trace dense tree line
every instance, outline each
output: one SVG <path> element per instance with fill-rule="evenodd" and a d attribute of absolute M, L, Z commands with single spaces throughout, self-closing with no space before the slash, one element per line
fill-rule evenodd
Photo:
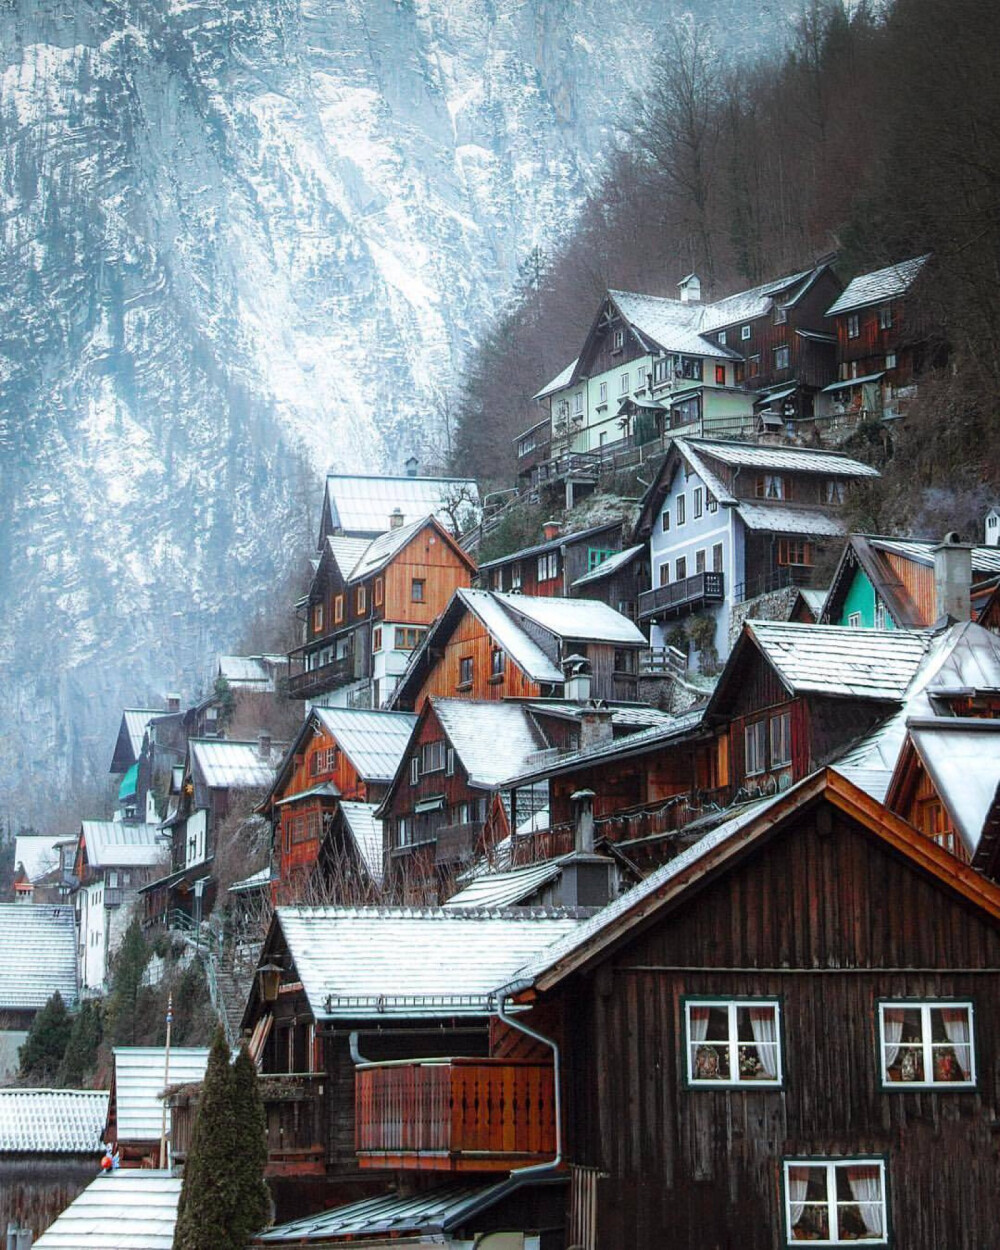
<path fill-rule="evenodd" d="M 811 263 L 817 256 L 836 251 L 844 277 L 931 250 L 937 263 L 928 320 L 942 329 L 951 350 L 951 383 L 934 399 L 951 413 L 947 428 L 930 413 L 918 411 L 907 438 L 910 496 L 887 474 L 887 495 L 875 508 L 883 521 L 914 519 L 915 491 L 994 484 L 1000 477 L 1000 455 L 995 450 L 995 397 L 1000 386 L 1000 86 L 997 73 L 1000 33 L 992 0 L 891 0 L 876 12 L 863 0 L 849 12 L 838 0 L 808 0 L 790 49 L 773 59 L 734 67 L 691 25 L 676 27 L 661 49 L 648 90 L 626 118 L 604 181 L 585 207 L 572 235 L 545 266 L 532 259 L 511 302 L 487 334 L 469 369 L 454 440 L 455 463 L 489 481 L 509 484 L 514 461 L 512 437 L 544 416 L 530 396 L 574 358 L 605 289 L 616 287 L 672 296 L 682 275 L 699 272 L 705 298 L 715 298 Z"/>

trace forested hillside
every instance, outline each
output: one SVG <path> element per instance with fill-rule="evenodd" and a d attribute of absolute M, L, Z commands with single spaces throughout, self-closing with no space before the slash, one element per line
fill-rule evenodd
<path fill-rule="evenodd" d="M 942 524 L 970 526 L 1000 482 L 997 405 L 1000 377 L 1000 30 L 993 0 L 895 0 L 877 12 L 863 2 L 849 15 L 842 4 L 814 2 L 801 20 L 794 45 L 782 58 L 736 67 L 696 27 L 679 28 L 659 51 L 654 86 L 623 119 L 618 151 L 571 239 L 552 257 L 538 257 L 523 275 L 519 297 L 495 323 L 471 364 L 459 419 L 456 462 L 485 479 L 509 484 L 513 462 L 512 437 L 543 415 L 529 397 L 575 356 L 605 288 L 615 287 L 675 296 L 677 280 L 694 269 L 709 299 L 766 280 L 835 250 L 844 277 L 931 250 L 936 273 L 927 314 L 949 346 L 949 368 L 926 382 L 905 428 L 895 433 L 883 485 L 863 522 L 882 528 L 903 525 L 936 532 Z"/>

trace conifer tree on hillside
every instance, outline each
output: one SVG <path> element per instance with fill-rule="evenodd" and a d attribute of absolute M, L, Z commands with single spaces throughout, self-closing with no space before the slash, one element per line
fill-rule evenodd
<path fill-rule="evenodd" d="M 62 1063 L 73 1026 L 72 1020 L 60 993 L 56 991 L 36 1015 L 25 1043 L 18 1050 L 21 1077 L 29 1081 L 52 1082 Z"/>
<path fill-rule="evenodd" d="M 127 930 L 113 962 L 112 981 L 108 1007 L 109 1021 L 109 1032 L 114 1043 L 120 1045 L 135 1045 L 139 1028 L 139 1009 L 144 974 L 151 956 L 151 950 L 143 935 L 138 917 L 134 917 Z"/>
<path fill-rule="evenodd" d="M 82 1088 L 96 1067 L 98 1051 L 103 1034 L 100 1004 L 92 1000 L 87 1000 L 82 1003 L 79 1011 L 73 1021 L 72 1028 L 59 1071 L 59 1084 L 65 1088 Z"/>
<path fill-rule="evenodd" d="M 233 1113 L 234 1080 L 229 1049 L 220 1024 L 215 1033 L 202 1086 L 183 1178 L 173 1245 L 174 1250 L 243 1250 L 245 1242 L 239 1240 L 234 1228 L 239 1191 L 235 1164 L 236 1134 Z"/>
<path fill-rule="evenodd" d="M 237 1141 L 232 1166 L 236 1184 L 236 1201 L 232 1229 L 233 1242 L 242 1247 L 248 1245 L 252 1236 L 267 1224 L 271 1211 L 270 1194 L 263 1177 L 267 1160 L 266 1119 L 259 1087 L 256 1065 L 243 1045 L 233 1067 L 233 1106 L 232 1117 Z"/>

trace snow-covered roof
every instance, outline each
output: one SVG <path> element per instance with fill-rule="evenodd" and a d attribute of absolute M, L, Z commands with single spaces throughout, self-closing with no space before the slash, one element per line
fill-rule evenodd
<path fill-rule="evenodd" d="M 358 562 L 365 554 L 373 540 L 368 538 L 357 538 L 338 535 L 330 535 L 327 539 L 327 546 L 337 565 L 342 578 L 346 582 Z"/>
<path fill-rule="evenodd" d="M 342 800 L 340 804 L 340 810 L 349 829 L 364 863 L 373 881 L 379 885 L 382 881 L 384 869 L 383 842 L 383 830 L 382 821 L 376 818 L 377 804 L 370 804 L 362 802 Z"/>
<path fill-rule="evenodd" d="M 478 569 L 480 573 L 487 572 L 492 569 L 519 560 L 542 554 L 565 546 L 583 542 L 590 538 L 613 529 L 620 529 L 623 522 L 619 519 L 578 531 L 562 534 L 553 539 L 532 545 L 479 564 Z"/>
<path fill-rule="evenodd" d="M 200 1082 L 204 1078 L 210 1048 L 171 1046 L 168 1073 L 165 1066 L 165 1047 L 114 1047 L 113 1093 L 116 1115 L 117 1142 L 141 1142 L 159 1140 L 161 1133 L 163 1103 L 160 1096 L 168 1086 Z"/>
<path fill-rule="evenodd" d="M 788 534 L 818 536 L 843 536 L 846 532 L 846 523 L 838 516 L 817 510 L 790 505 L 759 502 L 740 501 L 737 512 L 749 530 Z"/>
<path fill-rule="evenodd" d="M 595 568 L 571 582 L 574 589 L 596 583 L 617 572 L 629 564 L 644 550 L 644 546 L 640 544 L 611 555 Z"/>
<path fill-rule="evenodd" d="M 556 878 L 562 871 L 563 857 L 503 872 L 487 872 L 475 877 L 462 889 L 445 902 L 444 907 L 458 909 L 487 907 L 491 908 L 515 905 L 534 894 L 541 887 Z"/>
<path fill-rule="evenodd" d="M 151 824 L 134 824 L 117 821 L 82 821 L 81 829 L 85 844 L 87 862 L 92 868 L 149 867 L 156 865 L 164 855 L 168 844 L 158 826 Z"/>
<path fill-rule="evenodd" d="M 532 756 L 545 749 L 547 744 L 525 705 L 515 703 L 432 697 L 431 702 L 437 718 L 467 773 L 470 785 L 490 789 L 497 787 L 505 778 L 526 768 Z"/>
<path fill-rule="evenodd" d="M 799 587 L 797 591 L 817 621 L 821 614 L 829 592 L 827 588 Z"/>
<path fill-rule="evenodd" d="M 563 640 L 600 643 L 612 643 L 623 646 L 647 646 L 646 638 L 627 617 L 598 600 L 532 596 L 496 593 L 495 597 L 509 613 L 525 618 Z"/>
<path fill-rule="evenodd" d="M 138 759 L 141 752 L 144 735 L 150 720 L 164 714 L 164 709 L 143 709 L 125 708 L 123 712 L 123 720 L 134 758 Z"/>
<path fill-rule="evenodd" d="M 32 1010 L 41 1008 L 57 990 L 68 1006 L 73 1007 L 77 997 L 76 921 L 73 906 L 0 904 L 0 1010 Z"/>
<path fill-rule="evenodd" d="M 272 783 L 275 771 L 282 757 L 282 748 L 272 744 L 266 756 L 262 755 L 259 742 L 191 738 L 188 744 L 193 768 L 197 768 L 204 783 L 209 789 L 267 789 Z"/>
<path fill-rule="evenodd" d="M 420 531 L 430 518 L 430 515 L 424 515 L 406 524 L 390 530 L 372 540 L 358 558 L 348 577 L 349 582 L 358 581 L 380 570 Z"/>
<path fill-rule="evenodd" d="M 264 888 L 269 884 L 271 877 L 270 867 L 265 867 L 248 877 L 229 886 L 227 893 L 250 893 Z"/>
<path fill-rule="evenodd" d="M 270 691 L 274 691 L 276 671 L 287 668 L 288 660 L 286 655 L 260 655 L 250 656 L 220 655 L 218 662 L 218 673 L 230 686 L 260 688 Z"/>
<path fill-rule="evenodd" d="M 888 538 L 877 536 L 866 536 L 871 546 L 877 550 L 892 554 L 898 554 L 923 565 L 933 565 L 935 548 L 942 545 L 938 542 Z M 1000 573 L 1000 547 L 976 546 L 972 548 L 971 557 L 973 572 L 988 576 Z"/>
<path fill-rule="evenodd" d="M 909 728 L 910 738 L 956 828 L 970 857 L 975 856 L 986 819 L 995 803 L 1000 785 L 1000 722 L 977 718 L 949 718 L 933 722 L 922 722 Z"/>
<path fill-rule="evenodd" d="M 416 518 L 434 514 L 446 525 L 450 520 L 442 508 L 451 496 L 463 490 L 474 502 L 470 506 L 478 509 L 479 493 L 475 479 L 418 477 L 402 476 L 328 475 L 326 482 L 326 496 L 333 528 L 350 535 L 379 535 L 391 529 L 391 516 L 398 510 L 406 525 Z"/>
<path fill-rule="evenodd" d="M 48 835 L 17 835 L 15 842 L 15 865 L 22 865 L 30 881 L 34 882 L 58 867 L 60 859 L 58 846 L 64 839 Z"/>
<path fill-rule="evenodd" d="M 744 625 L 790 691 L 895 702 L 902 701 L 929 647 L 932 637 L 927 631 L 883 631 L 833 626 L 750 620 Z"/>
<path fill-rule="evenodd" d="M 603 702 L 603 710 L 608 713 L 614 726 L 639 729 L 655 726 L 676 726 L 677 715 L 649 704 Z M 578 721 L 593 709 L 587 704 L 554 698 L 533 700 L 527 705 L 531 711 L 543 717 L 558 717 L 562 719 Z"/>
<path fill-rule="evenodd" d="M 776 295 L 789 291 L 788 300 L 780 302 L 794 303 L 804 286 L 815 277 L 820 270 L 810 268 L 703 305 L 700 327 L 702 333 L 714 331 L 730 325 L 751 320 L 768 312 L 772 306 Z M 792 292 L 789 288 L 798 288 Z"/>
<path fill-rule="evenodd" d="M 172 1250 L 182 1178 L 169 1172 L 143 1169 L 124 1169 L 100 1175 L 66 1208 L 33 1245 L 45 1250 Z"/>
<path fill-rule="evenodd" d="M 705 307 L 698 303 L 613 290 L 607 292 L 629 324 L 654 346 L 670 352 L 724 359 L 740 359 L 739 353 L 703 336 L 701 326 L 705 316 Z"/>
<path fill-rule="evenodd" d="M 0 1153 L 53 1154 L 95 1154 L 100 1153 L 108 1106 L 108 1091 L 64 1089 L 14 1089 L 0 1089 Z"/>
<path fill-rule="evenodd" d="M 689 439 L 675 438 L 672 443 L 679 453 L 688 463 L 714 497 L 721 503 L 736 503 L 736 498 L 708 462 L 701 456 L 699 448 Z M 659 473 L 650 490 L 655 490 L 660 477 Z"/>
<path fill-rule="evenodd" d="M 563 369 L 549 382 L 531 398 L 538 401 L 561 389 L 570 383 L 578 364 L 579 358 L 575 358 L 572 362 Z"/>
<path fill-rule="evenodd" d="M 854 278 L 835 302 L 828 309 L 826 315 L 832 316 L 902 296 L 907 292 L 929 259 L 931 254 L 925 254 Z"/>
<path fill-rule="evenodd" d="M 461 588 L 455 594 L 482 622 L 497 645 L 533 680 L 540 683 L 562 683 L 564 679 L 562 671 L 545 653 L 541 648 L 504 610 L 499 596 L 490 591 Z"/>
<path fill-rule="evenodd" d="M 357 709 L 316 707 L 312 710 L 317 719 L 334 738 L 360 776 L 368 782 L 388 782 L 394 778 L 417 717 L 410 713 Z"/>
<path fill-rule="evenodd" d="M 782 446 L 759 445 L 746 442 L 690 438 L 683 441 L 688 448 L 730 466 L 749 467 L 768 470 L 786 470 L 803 473 L 811 473 L 842 477 L 879 477 L 879 471 L 871 466 L 840 453 Z"/>
<path fill-rule="evenodd" d="M 394 1016 L 487 1015 L 490 992 L 536 953 L 574 929 L 580 922 L 566 913 L 531 908 L 503 911 L 465 911 L 458 909 L 359 908 L 327 906 L 323 907 L 278 907 L 276 915 L 315 1020 L 384 1018 Z"/>

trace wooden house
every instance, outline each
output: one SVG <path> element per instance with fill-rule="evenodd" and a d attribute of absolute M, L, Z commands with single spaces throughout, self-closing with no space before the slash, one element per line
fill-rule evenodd
<path fill-rule="evenodd" d="M 117 1149 L 122 1169 L 160 1167 L 161 1138 L 165 1127 L 170 1140 L 171 1123 L 169 1111 L 164 1119 L 165 1106 L 163 1096 L 167 1089 L 203 1080 L 209 1054 L 208 1047 L 173 1047 L 168 1058 L 164 1047 L 114 1047 L 111 1087 L 103 1133 L 104 1141 Z"/>
<path fill-rule="evenodd" d="M 645 637 L 631 621 L 600 601 L 519 595 L 460 589 L 414 655 L 393 696 L 392 706 L 419 711 L 429 695 L 487 700 L 546 697 L 562 693 L 568 698 L 634 699 L 637 691 L 640 654 L 648 647 Z"/>
<path fill-rule="evenodd" d="M 77 965 L 77 930 L 72 906 L 25 905 L 10 903 L 0 905 L 0 1081 L 8 1083 L 17 1077 L 20 1065 L 18 1051 L 24 1043 L 36 1015 L 55 992 L 59 992 L 68 1008 L 74 1008 L 78 1000 L 79 984 Z"/>
<path fill-rule="evenodd" d="M 570 596 L 598 600 L 633 621 L 637 621 L 639 596 L 649 585 L 649 570 L 648 547 L 645 543 L 633 545 L 620 552 L 608 556 L 593 568 L 582 574 L 570 583 L 569 592 Z"/>
<path fill-rule="evenodd" d="M 328 850 L 363 878 L 362 893 L 382 882 L 383 862 L 380 823 L 376 847 L 370 818 L 366 826 L 364 808 L 374 809 L 387 792 L 408 743 L 416 718 L 410 713 L 314 707 L 282 761 L 273 782 L 259 809 L 272 820 L 272 894 L 275 901 L 288 902 L 305 887 L 326 840 L 340 834 Z M 349 804 L 346 819 L 334 828 L 335 817 Z"/>
<path fill-rule="evenodd" d="M 608 559 L 621 551 L 623 522 L 619 520 L 565 535 L 561 533 L 558 523 L 546 523 L 543 542 L 479 565 L 477 581 L 481 588 L 501 592 L 518 593 L 528 596 L 568 596 L 575 581 L 599 568 Z"/>
<path fill-rule="evenodd" d="M 813 585 L 818 576 L 825 585 L 824 561 L 846 533 L 842 507 L 854 485 L 879 477 L 876 469 L 837 453 L 802 448 L 676 437 L 645 496 L 636 534 L 650 542 L 651 587 L 639 596 L 639 621 L 649 629 L 652 646 L 660 647 L 687 627 L 689 634 L 696 615 L 704 623 L 691 641 L 692 654 L 704 669 L 728 655 L 737 623 L 749 613 L 743 605 L 761 596 L 787 590 L 787 609 L 792 607 L 794 587 Z M 767 615 L 776 615 L 773 603 Z"/>
<path fill-rule="evenodd" d="M 188 738 L 223 737 L 245 739 L 274 727 L 281 717 L 288 672 L 288 657 L 283 654 L 262 654 L 249 656 L 219 655 L 210 694 L 185 712 L 185 731 Z"/>
<path fill-rule="evenodd" d="M 1000 1090 L 1000 890 L 830 770 L 825 770 L 721 826 L 524 967 L 495 995 L 499 1014 L 518 1003 L 530 1009 L 516 1019 L 558 1055 L 564 1113 L 554 1155 L 570 1174 L 566 1243 L 585 1250 L 657 1245 L 667 1229 L 673 1245 L 743 1246 L 755 1250 L 808 1243 L 921 1246 L 994 1244 L 993 1207 L 1000 1171 L 994 1140 Z"/>
<path fill-rule="evenodd" d="M 301 604 L 305 617 L 303 645 L 290 654 L 289 694 L 338 704 L 379 707 L 390 697 L 413 652 L 458 588 L 470 586 L 476 565 L 439 521 L 426 515 L 406 524 L 398 524 L 372 540 L 326 535 L 309 592 Z"/>
<path fill-rule="evenodd" d="M 838 415 L 847 411 L 859 417 L 899 416 L 901 401 L 905 401 L 922 369 L 935 362 L 929 347 L 927 319 L 919 313 L 914 288 L 926 278 L 930 256 L 924 255 L 854 278 L 827 310 L 827 318 L 836 335 L 840 377 L 824 389 L 822 415 Z"/>
<path fill-rule="evenodd" d="M 528 909 L 471 912 L 404 908 L 278 907 L 267 935 L 243 1020 L 261 1067 L 269 1150 L 267 1173 L 280 1221 L 398 1188 L 409 1179 L 429 1184 L 453 1174 L 488 1176 L 549 1158 L 554 1128 L 552 1062 L 490 1055 L 490 990 L 541 948 L 568 933 L 580 920 L 566 913 Z M 433 1104 L 440 1109 L 429 1133 L 422 1120 Z M 391 1060 L 389 1075 L 378 1064 Z"/>

